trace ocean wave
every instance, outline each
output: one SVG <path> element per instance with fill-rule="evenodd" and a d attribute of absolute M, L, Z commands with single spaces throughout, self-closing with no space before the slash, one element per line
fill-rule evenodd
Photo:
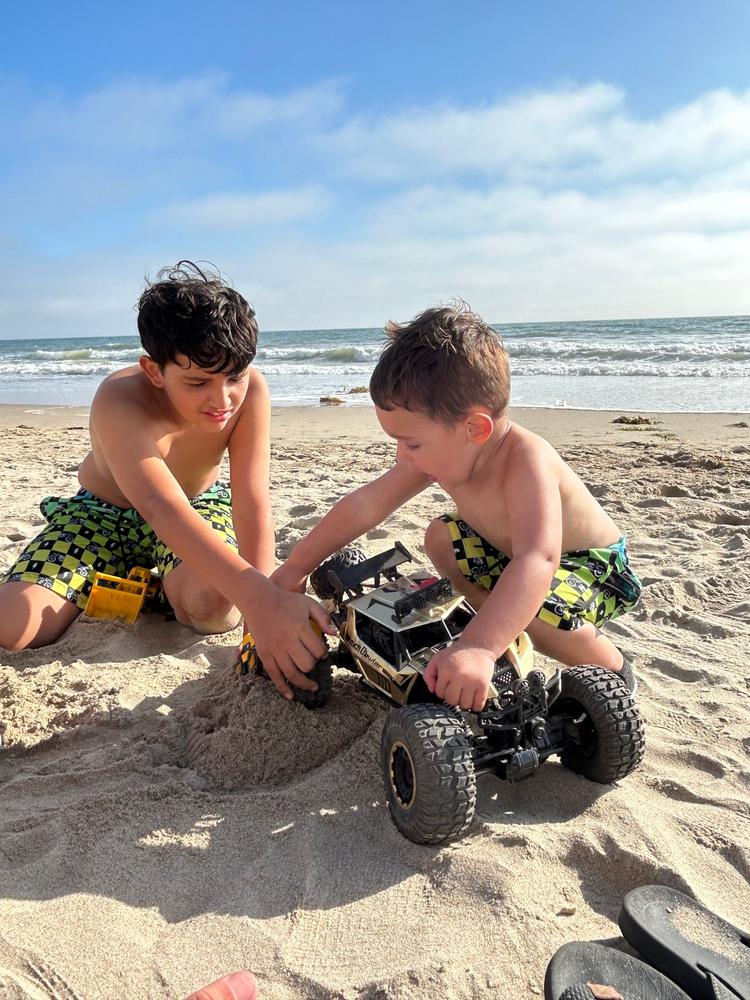
<path fill-rule="evenodd" d="M 65 350 L 36 349 L 24 355 L 15 355 L 21 359 L 32 358 L 47 361 L 85 360 L 90 359 L 97 361 L 111 360 L 115 364 L 122 364 L 129 360 L 137 360 L 143 353 L 143 349 L 130 347 L 117 347 L 113 346 L 105 348 L 77 348 Z"/>
<path fill-rule="evenodd" d="M 636 377 L 667 378 L 743 378 L 750 377 L 750 361 L 746 364 L 715 363 L 710 365 L 691 365 L 672 360 L 669 364 L 658 362 L 649 364 L 642 361 L 638 364 L 623 360 L 619 364 L 609 362 L 582 364 L 559 363 L 559 360 L 551 359 L 546 363 L 522 363 L 517 365 L 511 357 L 511 373 L 513 378 L 529 376 L 580 377 L 601 377 L 612 376 L 620 378 Z"/>
<path fill-rule="evenodd" d="M 523 359 L 511 354 L 511 377 L 647 377 L 665 379 L 680 377 L 698 379 L 750 378 L 750 360 L 738 363 L 720 359 L 704 359 L 699 363 L 672 358 L 668 361 L 660 359 L 562 357 L 551 355 Z M 68 377 L 103 377 L 124 366 L 123 362 L 93 358 L 83 359 L 66 359 L 52 360 L 0 361 L 0 378 L 21 379 Z M 267 376 L 296 378 L 325 376 L 328 380 L 355 376 L 360 382 L 367 382 L 375 364 L 374 360 L 345 362 L 310 358 L 300 361 L 287 357 L 273 360 L 258 359 L 256 367 Z"/>
<path fill-rule="evenodd" d="M 40 349 L 35 350 L 30 353 L 31 358 L 63 360 L 82 360 L 92 357 L 92 349 L 76 349 L 56 351 Z"/>
<path fill-rule="evenodd" d="M 277 348 L 260 347 L 257 356 L 258 360 L 267 361 L 301 362 L 310 361 L 333 364 L 343 361 L 375 362 L 379 356 L 382 346 L 382 342 L 375 345 L 341 345 L 324 348 L 291 347 Z"/>
<path fill-rule="evenodd" d="M 97 376 L 106 377 L 120 366 L 116 364 L 105 365 L 98 361 L 92 361 L 89 365 L 84 365 L 72 360 L 66 360 L 53 363 L 31 363 L 27 362 L 15 363 L 0 362 L 0 378 L 5 377 L 21 380 L 29 380 L 37 378 L 55 378 L 73 376 Z"/>
<path fill-rule="evenodd" d="M 728 344 L 705 343 L 701 344 L 673 341 L 663 342 L 647 341 L 640 343 L 613 344 L 602 341 L 586 342 L 572 340 L 558 341 L 515 342 L 509 340 L 504 343 L 510 356 L 516 358 L 548 356 L 555 357 L 601 358 L 610 361 L 624 361 L 647 358 L 683 362 L 711 359 L 741 362 L 750 360 L 750 345 L 740 342 Z"/>
<path fill-rule="evenodd" d="M 288 376 L 299 377 L 324 376 L 330 380 L 340 376 L 357 376 L 363 381 L 369 381 L 369 377 L 374 366 L 374 362 L 345 365 L 340 364 L 327 366 L 285 362 L 275 362 L 269 363 L 261 359 L 255 366 L 267 376 Z"/>

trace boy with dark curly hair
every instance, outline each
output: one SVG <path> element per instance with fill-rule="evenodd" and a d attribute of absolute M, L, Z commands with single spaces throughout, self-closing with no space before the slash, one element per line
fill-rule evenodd
<path fill-rule="evenodd" d="M 325 651 L 321 637 L 309 626 L 311 617 L 323 628 L 331 627 L 323 608 L 309 598 L 281 590 L 267 579 L 274 566 L 274 534 L 269 501 L 270 403 L 265 379 L 251 365 L 256 353 L 258 330 L 254 310 L 235 289 L 184 260 L 147 286 L 139 301 L 138 326 L 144 353 L 137 364 L 109 375 L 95 394 L 90 416 L 91 449 L 77 471 L 81 489 L 72 498 L 48 497 L 40 505 L 49 525 L 28 546 L 4 577 L 0 589 L 0 646 L 13 651 L 53 643 L 85 607 L 96 571 L 124 576 L 135 564 L 158 568 L 164 591 L 179 621 L 205 634 L 230 630 L 243 618 L 252 631 L 265 668 L 282 694 L 291 699 L 290 684 L 312 691 L 317 686 L 304 674 Z M 216 482 L 223 453 L 229 454 L 231 487 Z"/>
<path fill-rule="evenodd" d="M 457 642 L 434 656 L 424 676 L 429 688 L 447 703 L 478 712 L 485 703 L 496 660 L 523 629 L 540 651 L 567 665 L 594 664 L 619 672 L 628 691 L 636 688 L 632 669 L 599 626 L 635 606 L 642 586 L 629 566 L 624 535 L 579 478 L 548 442 L 508 418 L 510 381 L 508 359 L 499 335 L 464 306 L 428 309 L 407 325 L 388 324 L 389 340 L 369 384 L 381 428 L 397 442 L 396 464 L 384 475 L 341 500 L 293 550 L 271 579 L 290 590 L 303 588 L 307 575 L 329 555 L 378 524 L 393 511 L 435 481 L 451 496 L 458 509 L 429 523 L 424 546 L 435 566 L 478 611 Z"/>

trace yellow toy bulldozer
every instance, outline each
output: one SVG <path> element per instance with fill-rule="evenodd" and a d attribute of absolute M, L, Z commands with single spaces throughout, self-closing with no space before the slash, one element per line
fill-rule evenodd
<path fill-rule="evenodd" d="M 151 601 L 159 587 L 159 576 L 144 567 L 135 567 L 129 571 L 127 578 L 120 577 L 99 572 L 95 574 L 93 585 L 84 613 L 89 617 L 100 619 L 117 619 L 129 624 L 133 624 L 146 603 Z"/>

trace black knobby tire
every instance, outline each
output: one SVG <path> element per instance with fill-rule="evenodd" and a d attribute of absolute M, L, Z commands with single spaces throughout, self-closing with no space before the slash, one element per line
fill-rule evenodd
<path fill-rule="evenodd" d="M 561 761 L 566 767 L 598 783 L 608 784 L 624 777 L 639 765 L 644 755 L 645 743 L 643 720 L 634 699 L 615 672 L 596 666 L 577 666 L 562 671 L 561 693 L 550 708 L 550 715 L 583 719 L 577 728 L 579 740 L 568 745 L 561 753 Z"/>
<path fill-rule="evenodd" d="M 316 568 L 310 576 L 310 584 L 316 596 L 323 601 L 335 596 L 328 577 L 328 573 L 332 570 L 337 573 L 360 563 L 364 561 L 366 557 L 363 551 L 356 546 L 349 546 L 340 550 Z"/>
<path fill-rule="evenodd" d="M 418 844 L 440 843 L 459 836 L 467 830 L 473 818 L 476 802 L 476 782 L 471 735 L 458 712 L 444 705 L 416 704 L 402 707 L 391 712 L 384 725 L 381 742 L 381 761 L 388 805 L 395 825 L 405 837 Z"/>
<path fill-rule="evenodd" d="M 291 686 L 294 695 L 294 699 L 309 709 L 321 708 L 330 702 L 332 695 L 332 668 L 331 657 L 327 655 L 316 663 L 306 675 L 318 684 L 318 690 L 310 691 Z"/>

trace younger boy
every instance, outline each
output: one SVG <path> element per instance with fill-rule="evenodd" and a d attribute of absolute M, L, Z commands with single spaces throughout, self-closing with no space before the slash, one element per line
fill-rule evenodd
<path fill-rule="evenodd" d="M 289 589 L 301 589 L 308 574 L 334 551 L 364 533 L 434 481 L 453 498 L 458 512 L 431 521 L 425 536 L 425 548 L 435 566 L 478 611 L 457 642 L 434 656 L 426 672 L 425 681 L 438 697 L 465 710 L 480 710 L 485 702 L 496 659 L 522 630 L 527 630 L 536 648 L 564 664 L 595 664 L 621 673 L 629 691 L 636 686 L 631 668 L 598 626 L 635 606 L 642 586 L 628 565 L 624 536 L 578 477 L 546 441 L 507 417 L 510 381 L 507 355 L 497 334 L 467 308 L 433 308 L 406 325 L 388 324 L 389 342 L 373 373 L 370 388 L 382 429 L 397 442 L 396 463 L 387 473 L 341 500 L 298 545 L 271 579 Z"/>
<path fill-rule="evenodd" d="M 81 488 L 72 498 L 47 497 L 40 506 L 49 524 L 26 548 L 0 585 L 0 646 L 13 651 L 53 643 L 85 607 L 97 571 L 124 576 L 135 564 L 159 568 L 165 594 L 179 621 L 203 633 L 219 632 L 234 628 L 242 616 L 253 633 L 267 672 L 285 697 L 292 698 L 289 683 L 312 691 L 317 686 L 304 674 L 324 652 L 324 643 L 310 626 L 310 617 L 325 629 L 331 622 L 316 601 L 283 591 L 266 579 L 274 565 L 274 537 L 269 498 L 270 408 L 267 383 L 252 366 L 259 333 L 253 309 L 238 292 L 184 260 L 147 287 L 139 301 L 138 328 L 145 353 L 139 363 L 111 374 L 96 392 L 90 415 L 91 449 L 77 472 Z M 229 453 L 231 490 L 216 481 L 223 453 Z"/>

